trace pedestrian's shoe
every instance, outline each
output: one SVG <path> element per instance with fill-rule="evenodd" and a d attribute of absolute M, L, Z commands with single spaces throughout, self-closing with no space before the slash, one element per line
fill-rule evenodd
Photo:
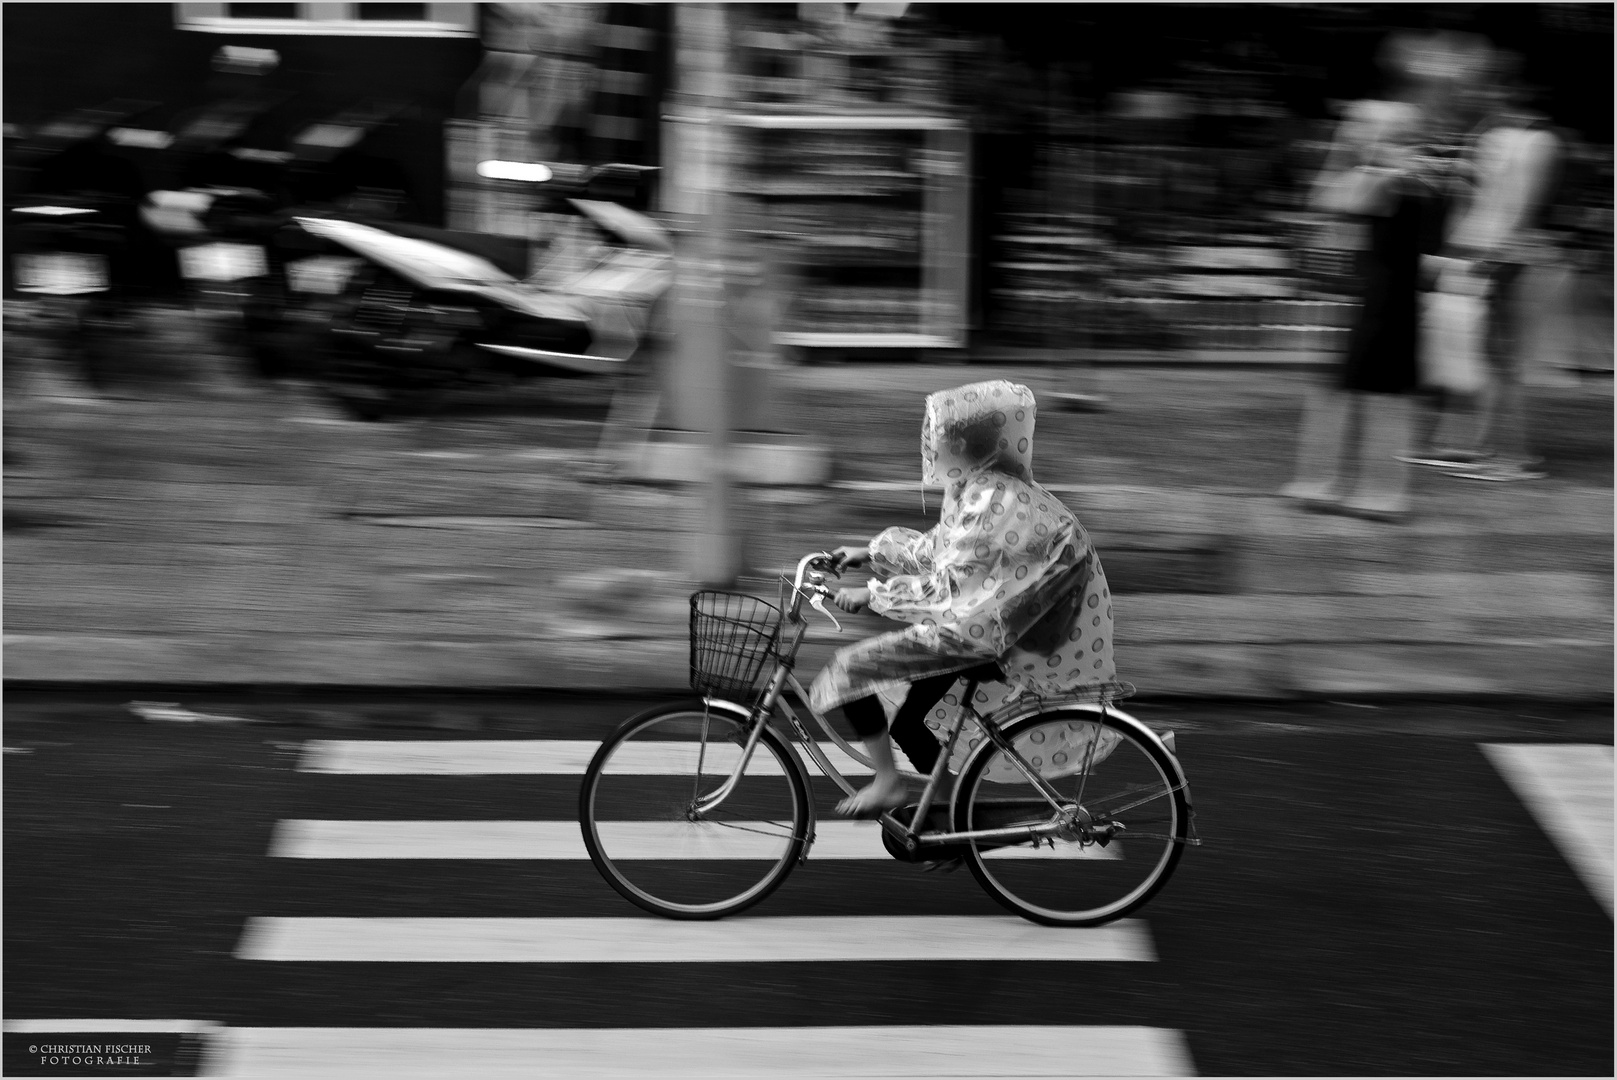
<path fill-rule="evenodd" d="M 1295 481 L 1284 486 L 1279 492 L 1280 497 L 1294 502 L 1308 509 L 1324 511 L 1334 509 L 1341 499 L 1328 484 L 1324 484 Z"/>
<path fill-rule="evenodd" d="M 1454 473 L 1458 478 L 1495 482 L 1506 482 L 1543 479 L 1549 475 L 1536 462 L 1490 462 Z"/>
<path fill-rule="evenodd" d="M 1427 452 L 1407 456 L 1399 455 L 1398 460 L 1406 463 L 1446 469 L 1458 469 L 1477 466 L 1490 460 L 1491 455 L 1482 452 L 1452 449 L 1438 449 Z"/>
<path fill-rule="evenodd" d="M 1056 392 L 1045 396 L 1054 400 L 1057 407 L 1072 411 L 1095 412 L 1106 412 L 1109 406 L 1108 399 L 1101 395 L 1078 392 Z"/>
<path fill-rule="evenodd" d="M 1355 496 L 1342 501 L 1337 509 L 1339 513 L 1367 520 L 1394 523 L 1404 521 L 1409 515 L 1407 502 L 1401 499 Z"/>

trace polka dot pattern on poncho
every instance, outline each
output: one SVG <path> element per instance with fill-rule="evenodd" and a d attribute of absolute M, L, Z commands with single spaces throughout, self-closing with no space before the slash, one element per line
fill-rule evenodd
<path fill-rule="evenodd" d="M 902 636 L 860 658 L 864 643 L 839 650 L 835 673 L 815 682 L 816 708 L 868 695 L 872 687 L 901 677 L 894 671 L 944 673 L 960 658 L 998 657 L 1012 682 L 1006 693 L 1053 693 L 1116 680 L 1111 653 L 1110 601 L 1100 563 L 1085 531 L 1068 508 L 1033 480 L 1031 468 L 1035 402 L 1029 389 L 998 379 L 929 396 L 923 428 L 923 479 L 945 489 L 939 525 L 924 533 L 898 528 L 885 530 L 870 542 L 872 611 L 912 626 L 871 642 Z"/>

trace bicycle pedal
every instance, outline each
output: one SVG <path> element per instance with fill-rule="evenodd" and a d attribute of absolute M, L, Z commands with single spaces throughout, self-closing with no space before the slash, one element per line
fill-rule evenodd
<path fill-rule="evenodd" d="M 922 872 L 953 873 L 961 869 L 965 864 L 964 858 L 956 857 L 955 858 L 924 861 L 921 865 Z"/>

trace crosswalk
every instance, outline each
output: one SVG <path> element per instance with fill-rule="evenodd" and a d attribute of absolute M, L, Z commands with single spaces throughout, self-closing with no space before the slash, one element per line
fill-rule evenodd
<path fill-rule="evenodd" d="M 1482 749 L 1609 916 L 1613 914 L 1614 842 L 1613 815 L 1613 747 L 1608 744 L 1491 744 L 1484 744 Z"/>
<path fill-rule="evenodd" d="M 278 822 L 268 852 L 273 857 L 308 859 L 427 859 L 482 860 L 531 859 L 581 861 L 590 858 L 576 821 L 333 820 L 289 819 Z M 690 846 L 680 827 L 666 822 L 600 822 L 602 837 L 609 841 L 616 860 L 702 858 L 700 851 Z M 880 842 L 880 826 L 873 821 L 818 821 L 812 855 L 816 861 L 883 861 L 890 858 Z M 1063 846 L 1058 848 L 1009 847 L 990 852 L 987 857 L 997 859 L 1118 859 L 1117 848 Z M 774 844 L 772 837 L 758 833 L 756 857 L 766 857 Z M 732 857 L 747 857 L 734 837 L 726 839 L 725 851 Z M 677 837 L 685 846 L 670 843 Z"/>
<path fill-rule="evenodd" d="M 507 1029 L 236 1028 L 223 1033 L 211 1063 L 215 1075 L 280 1076 L 338 1075 L 355 1077 L 546 1076 L 591 1079 L 652 1075 L 662 1080 L 755 1080 L 760 1077 L 832 1077 L 844 1080 L 899 1078 L 1017 1078 L 1181 1075 L 1187 1060 L 1181 1046 L 1150 1028 L 1097 1026 L 1077 1032 L 1057 1026 L 917 1026 L 693 1028 Z"/>
<path fill-rule="evenodd" d="M 743 915 L 713 922 L 666 921 L 634 910 L 593 873 L 575 818 L 577 782 L 598 744 L 581 740 L 310 740 L 299 747 L 296 787 L 265 848 L 268 890 L 243 927 L 232 954 L 251 985 L 278 987 L 276 1009 L 234 1013 L 238 1022 L 73 1020 L 6 1022 L 7 1032 L 160 1031 L 195 1037 L 203 1048 L 199 1074 L 223 1076 L 444 1076 L 871 1077 L 1189 1076 L 1197 1070 L 1179 1013 L 1123 996 L 1108 1005 L 1105 988 L 1140 974 L 1136 987 L 1164 979 L 1148 913 L 1097 928 L 1051 930 L 1001 912 L 962 874 L 949 898 L 915 905 L 937 882 L 888 857 L 875 824 L 822 817 L 808 864 L 767 901 Z M 1478 747 L 1607 911 L 1612 901 L 1612 747 L 1489 743 Z M 931 1001 L 918 1015 L 899 1004 L 871 1012 L 828 1006 L 867 972 L 879 972 L 894 997 Z M 618 822 L 628 855 L 665 859 L 670 851 L 654 822 Z M 937 1013 L 939 999 L 976 1003 L 980 974 L 998 988 L 997 1006 L 979 1017 L 966 1008 Z M 1074 1002 L 1028 1013 L 1029 1002 L 1050 1003 L 1052 985 Z M 285 1004 L 326 984 L 324 1005 Z M 367 817 L 403 805 L 426 813 L 410 817 Z M 637 766 L 653 777 L 671 764 L 648 759 Z M 655 984 L 666 989 L 626 994 L 623 989 Z"/>
<path fill-rule="evenodd" d="M 317 740 L 306 743 L 299 765 L 300 771 L 341 775 L 523 775 L 582 776 L 600 743 L 586 740 L 547 739 L 543 740 L 455 740 L 409 741 Z M 687 775 L 687 771 L 671 770 L 669 766 L 694 764 L 696 744 L 683 747 L 649 743 L 622 747 L 612 765 L 616 774 Z M 819 746 L 844 776 L 870 775 L 870 768 L 853 759 L 833 743 L 825 742 Z M 718 756 L 737 747 L 710 745 L 705 752 L 718 768 L 734 762 Z M 753 769 L 754 775 L 769 775 L 774 761 L 761 759 Z M 684 751 L 685 758 L 670 758 Z"/>
<path fill-rule="evenodd" d="M 416 1075 L 533 1073 L 584 1077 L 632 1075 L 734 1077 L 1190 1075 L 1195 1071 L 1180 1031 L 1148 1025 L 887 1024 L 779 1026 L 779 1017 L 731 1015 L 726 1026 L 625 1028 L 227 1028 L 216 1034 L 207 1067 L 215 1075 Z M 953 961 L 1152 964 L 1157 959 L 1147 924 L 1138 918 L 1081 930 L 1046 929 L 1009 914 L 771 914 L 769 902 L 744 916 L 713 922 L 679 922 L 639 914 L 599 915 L 600 908 L 618 909 L 615 896 L 601 881 L 586 916 L 482 917 L 455 913 L 452 898 L 427 916 L 257 915 L 248 920 L 234 954 L 238 960 L 275 965 L 579 965 L 756 965 L 777 973 L 829 964 L 927 965 Z M 578 866 L 591 873 L 577 820 L 559 817 L 549 820 L 286 818 L 275 825 L 267 855 L 303 866 L 421 865 L 420 861 L 521 860 L 523 865 Z M 520 777 L 573 790 L 599 743 L 585 740 L 359 740 L 311 740 L 302 746 L 297 769 L 341 784 L 345 779 Z M 833 869 L 891 862 L 874 822 L 820 820 L 810 864 Z M 646 858 L 667 858 L 666 827 L 654 822 L 614 822 L 624 852 Z M 661 753 L 620 767 L 652 776 L 680 767 Z M 821 746 L 848 776 L 867 772 L 833 744 Z"/>
<path fill-rule="evenodd" d="M 1010 916 L 835 916 L 755 917 L 722 922 L 688 922 L 633 918 L 319 918 L 255 918 L 249 922 L 235 954 L 241 959 L 268 961 L 467 963 L 770 963 L 973 960 L 1016 961 L 1032 956 L 1055 961 L 1151 961 L 1155 959 L 1144 925 L 1131 920 L 1079 931 L 1053 932 Z"/>

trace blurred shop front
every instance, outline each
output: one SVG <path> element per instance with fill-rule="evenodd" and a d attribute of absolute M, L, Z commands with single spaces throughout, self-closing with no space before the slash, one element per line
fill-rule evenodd
<path fill-rule="evenodd" d="M 792 349 L 894 356 L 988 344 L 1103 348 L 1335 349 L 1351 314 L 1338 253 L 1325 249 L 1303 195 L 1321 160 L 1341 102 L 1385 91 L 1388 34 L 1474 33 L 1519 52 L 1543 107 L 1571 145 L 1577 194 L 1562 211 L 1583 274 L 1610 290 L 1612 7 L 1581 4 L 938 4 L 726 3 L 738 159 L 727 172 L 742 213 L 737 225 L 773 254 L 778 343 Z M 6 4 L 6 133 L 21 138 L 72 109 L 118 98 L 145 103 L 116 152 L 140 167 L 148 189 L 174 185 L 179 162 L 160 138 L 237 99 L 232 151 L 271 161 L 295 140 L 324 137 L 355 166 L 352 183 L 404 187 L 402 217 L 507 238 L 514 269 L 558 226 L 533 185 L 479 176 L 480 161 L 645 165 L 643 183 L 616 196 L 635 206 L 663 207 L 665 114 L 679 83 L 671 31 L 675 4 L 590 3 L 376 4 Z M 252 72 L 217 63 L 222 46 L 276 59 Z"/>
<path fill-rule="evenodd" d="M 892 356 L 982 344 L 1068 348 L 1334 351 L 1352 317 L 1352 285 L 1305 199 L 1343 102 L 1397 89 L 1388 41 L 1488 40 L 1522 54 L 1524 77 L 1571 148 L 1561 216 L 1588 276 L 1609 275 L 1611 126 L 1611 12 L 1585 5 L 1001 4 L 728 4 L 740 156 L 733 182 L 775 253 L 788 301 L 778 339 L 791 349 Z"/>
<path fill-rule="evenodd" d="M 1582 279 L 1610 291 L 1612 95 L 1612 9 L 1594 5 L 1076 4 L 912 5 L 906 15 L 956 43 L 949 100 L 972 127 L 974 164 L 973 325 L 983 340 L 1068 347 L 1331 351 L 1340 347 L 1352 309 L 1344 252 L 1334 251 L 1305 199 L 1344 101 L 1397 91 L 1405 78 L 1392 45 L 1477 40 L 1521 54 L 1523 79 L 1569 148 L 1556 215 Z"/>
<path fill-rule="evenodd" d="M 482 59 L 475 4 L 274 4 L 41 3 L 4 5 L 6 49 L 4 114 L 8 143 L 25 142 L 71 112 L 118 99 L 140 104 L 109 136 L 110 151 L 135 165 L 147 190 L 184 186 L 195 160 L 181 151 L 188 137 L 246 161 L 276 163 L 291 158 L 296 141 L 326 142 L 324 180 L 398 191 L 399 216 L 428 223 L 441 223 L 444 213 L 444 124 L 453 114 L 457 96 Z M 291 197 L 322 197 L 330 191 L 298 192 Z M 254 62 L 220 62 L 227 56 L 252 57 Z"/>

